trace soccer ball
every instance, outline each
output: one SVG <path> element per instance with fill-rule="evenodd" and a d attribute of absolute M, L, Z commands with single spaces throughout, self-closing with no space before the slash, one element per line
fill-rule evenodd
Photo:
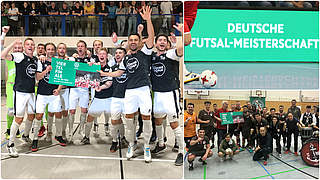
<path fill-rule="evenodd" d="M 217 81 L 217 75 L 215 74 L 216 73 L 210 70 L 206 70 L 202 72 L 200 78 L 200 83 L 206 88 L 210 88 L 215 86 Z"/>

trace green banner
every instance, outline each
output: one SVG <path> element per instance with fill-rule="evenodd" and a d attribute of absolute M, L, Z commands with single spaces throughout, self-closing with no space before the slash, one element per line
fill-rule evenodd
<path fill-rule="evenodd" d="M 228 124 L 233 124 L 240 123 L 244 122 L 243 113 L 244 112 L 229 112 L 225 113 L 220 113 L 220 117 L 222 120 L 221 124 L 223 125 Z"/>
<path fill-rule="evenodd" d="M 100 81 L 100 73 L 97 72 L 97 70 L 101 70 L 101 66 L 99 65 L 95 65 L 89 66 L 88 64 L 65 60 L 56 58 L 52 58 L 52 69 L 50 73 L 49 83 L 69 86 L 82 87 L 87 87 L 85 88 L 98 86 Z"/>
<path fill-rule="evenodd" d="M 319 62 L 319 11 L 290 11 L 268 10 L 236 10 L 214 9 L 198 9 L 197 17 L 191 31 L 192 40 L 190 45 L 185 48 L 185 61 L 259 61 L 270 62 L 274 61 L 281 62 Z"/>
<path fill-rule="evenodd" d="M 262 110 L 265 106 L 265 97 L 250 97 L 250 101 L 252 105 L 255 105 L 257 109 Z"/>

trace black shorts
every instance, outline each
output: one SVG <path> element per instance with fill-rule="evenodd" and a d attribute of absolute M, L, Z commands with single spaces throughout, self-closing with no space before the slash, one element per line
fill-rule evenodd
<path fill-rule="evenodd" d="M 206 151 L 205 148 L 204 150 L 198 151 L 189 151 L 188 153 L 192 155 L 198 156 L 202 156 L 201 157 L 205 155 Z"/>

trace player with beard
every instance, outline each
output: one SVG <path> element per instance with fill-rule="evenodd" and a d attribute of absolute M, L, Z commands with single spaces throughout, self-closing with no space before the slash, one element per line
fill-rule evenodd
<path fill-rule="evenodd" d="M 47 104 L 48 106 L 47 132 L 48 131 L 46 138 L 46 142 L 52 142 L 52 133 L 53 119 L 55 115 L 56 134 L 55 138 L 59 143 L 60 145 L 65 146 L 66 144 L 62 137 L 62 115 L 61 102 L 59 92 L 62 86 L 51 84 L 49 84 L 50 71 L 52 70 L 51 62 L 56 52 L 56 46 L 52 43 L 48 43 L 45 45 L 47 60 L 42 63 L 39 59 L 37 68 L 36 79 L 39 81 L 38 86 L 36 102 L 36 120 L 34 124 L 34 130 L 37 134 L 40 129 L 40 121 L 42 120 Z M 38 136 L 34 136 L 32 146 L 32 151 L 38 151 Z"/>
<path fill-rule="evenodd" d="M 61 99 L 62 111 L 62 135 L 63 139 L 66 139 L 66 128 L 69 120 L 69 116 L 68 112 L 69 108 L 69 99 L 70 87 L 66 86 L 62 86 L 64 87 L 60 90 Z M 66 53 L 67 47 L 65 43 L 59 43 L 57 47 L 57 58 L 67 60 L 69 60 L 69 58 Z"/>
<path fill-rule="evenodd" d="M 69 141 L 72 141 L 73 137 L 73 126 L 75 118 L 76 109 L 77 105 L 79 105 L 81 109 L 80 122 L 79 127 L 79 133 L 82 137 L 83 136 L 84 124 L 85 124 L 88 110 L 89 98 L 89 92 L 88 88 L 76 87 L 72 87 L 70 88 L 69 101 L 69 136 Z M 78 57 L 70 57 L 69 59 L 76 62 L 83 63 L 93 62 L 93 60 L 88 57 L 87 54 L 87 45 L 85 41 L 81 40 L 77 42 L 77 53 Z"/>
<path fill-rule="evenodd" d="M 14 106 L 15 120 L 12 124 L 10 130 L 10 136 L 9 141 L 7 145 L 8 152 L 10 156 L 14 157 L 18 157 L 18 153 L 14 146 L 14 142 L 16 134 L 23 120 L 24 114 L 27 109 L 27 120 L 25 125 L 25 129 L 24 136 L 28 138 L 35 115 L 35 75 L 37 68 L 37 58 L 32 55 L 35 49 L 35 45 L 33 39 L 27 38 L 24 42 L 24 53 L 18 52 L 9 54 L 9 52 L 13 47 L 21 42 L 21 40 L 17 40 L 12 43 L 5 49 L 1 53 L 1 59 L 9 60 L 10 61 L 14 61 L 16 66 L 16 74 L 14 88 Z"/>
<path fill-rule="evenodd" d="M 8 110 L 7 111 L 7 118 L 6 116 L 7 124 L 6 139 L 8 140 L 10 137 L 10 128 L 12 124 L 14 117 L 13 95 L 13 88 L 16 71 L 15 67 L 15 63 L 12 61 L 6 61 L 6 86 L 6 98 L 7 96 L 6 105 Z M 16 44 L 13 48 L 13 53 L 18 52 L 23 52 L 23 48 L 22 43 L 18 43 L 20 44 Z M 4 39 L 6 35 L 10 28 L 3 27 L 2 30 L 2 36 L 3 40 L 1 42 L 1 47 L 5 46 L 4 45 Z M 21 137 L 19 129 L 18 130 L 16 135 L 17 139 Z"/>
<path fill-rule="evenodd" d="M 112 92 L 113 94 L 112 83 L 112 78 L 110 77 L 105 76 L 100 78 L 100 86 L 96 87 L 95 88 L 95 95 L 91 103 L 89 108 L 87 120 L 85 124 L 85 135 L 82 140 L 80 144 L 90 144 L 90 140 L 89 138 L 94 118 L 100 117 L 103 112 L 105 116 L 106 117 L 110 117 L 111 102 Z M 108 61 L 108 56 L 107 49 L 105 48 L 100 48 L 98 54 L 99 61 L 99 65 L 101 65 L 101 69 L 103 72 L 107 72 L 111 71 L 111 66 Z M 90 63 L 93 64 L 93 62 Z"/>
<path fill-rule="evenodd" d="M 279 107 L 279 112 L 277 114 L 279 118 L 280 126 L 280 135 L 282 136 L 283 140 L 283 147 L 285 151 L 286 149 L 285 150 L 286 145 L 286 141 L 287 137 L 286 131 L 285 129 L 287 128 L 284 128 L 286 124 L 286 119 L 287 115 L 285 111 L 284 113 L 284 107 L 285 106 L 281 105 Z M 281 140 L 281 137 L 280 138 Z"/>
<path fill-rule="evenodd" d="M 167 118 L 174 133 L 177 142 L 179 147 L 178 155 L 174 164 L 179 166 L 183 164 L 182 143 L 181 135 L 182 133 L 181 128 L 179 125 L 179 115 L 181 114 L 181 110 L 179 102 L 180 95 L 179 86 L 180 85 L 179 78 L 179 61 L 183 54 L 183 48 L 182 44 L 176 48 L 167 50 L 169 39 L 168 41 L 168 36 L 159 34 L 155 39 L 155 46 L 157 51 L 152 53 L 151 68 L 151 75 L 152 89 L 154 93 L 153 114 L 155 118 L 156 128 L 156 133 L 158 138 L 158 142 L 154 150 L 152 150 L 152 153 L 158 153 L 166 149 L 166 146 L 164 142 L 163 131 L 163 120 Z M 179 24 L 178 26 L 173 26 L 182 33 L 183 29 L 183 25 Z"/>
<path fill-rule="evenodd" d="M 117 136 L 119 131 L 121 139 L 121 148 L 123 148 L 127 146 L 127 144 L 126 140 L 124 136 L 124 125 L 121 116 L 124 112 L 124 99 L 126 87 L 126 82 L 128 78 L 126 73 L 124 73 L 119 77 L 113 78 L 113 89 L 114 89 L 111 102 L 111 122 L 112 126 L 111 127 L 112 145 L 110 148 L 110 152 L 116 152 L 118 148 Z M 116 64 L 112 67 L 112 71 L 117 71 L 126 54 L 126 50 L 123 48 L 117 48 L 115 53 L 115 57 Z"/>
<path fill-rule="evenodd" d="M 145 6 L 147 7 L 143 7 L 143 12 L 140 12 L 141 16 L 147 22 L 147 26 L 148 38 L 140 51 L 138 48 L 141 41 L 140 35 L 136 34 L 130 34 L 128 38 L 128 42 L 130 54 L 125 57 L 123 61 L 120 65 L 118 70 L 114 72 L 106 73 L 100 72 L 102 76 L 106 76 L 117 77 L 121 76 L 127 70 L 128 77 L 125 95 L 124 104 L 125 115 L 127 124 L 128 134 L 128 140 L 129 142 L 128 151 L 126 155 L 128 159 L 132 158 L 134 153 L 134 143 L 135 129 L 136 127 L 134 121 L 139 108 L 142 116 L 143 121 L 144 141 L 144 158 L 146 163 L 151 162 L 151 155 L 149 142 L 150 140 L 152 130 L 151 119 L 151 115 L 152 103 L 150 91 L 150 86 L 149 71 L 152 51 L 154 38 L 154 31 L 153 26 L 151 20 L 151 10 L 149 6 Z"/>

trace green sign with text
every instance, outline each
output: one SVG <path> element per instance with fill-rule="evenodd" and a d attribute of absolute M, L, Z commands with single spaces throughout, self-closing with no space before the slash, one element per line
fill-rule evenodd
<path fill-rule="evenodd" d="M 319 62 L 319 11 L 291 11 L 269 10 L 237 10 L 215 9 L 198 9 L 197 16 L 191 32 L 192 40 L 190 45 L 185 48 L 185 61 L 257 61 L 270 62 L 274 61 L 281 62 Z"/>
<path fill-rule="evenodd" d="M 221 123 L 222 125 L 231 124 L 241 123 L 244 122 L 243 113 L 244 112 L 228 112 L 226 113 L 220 113 L 220 117 L 222 121 Z"/>

